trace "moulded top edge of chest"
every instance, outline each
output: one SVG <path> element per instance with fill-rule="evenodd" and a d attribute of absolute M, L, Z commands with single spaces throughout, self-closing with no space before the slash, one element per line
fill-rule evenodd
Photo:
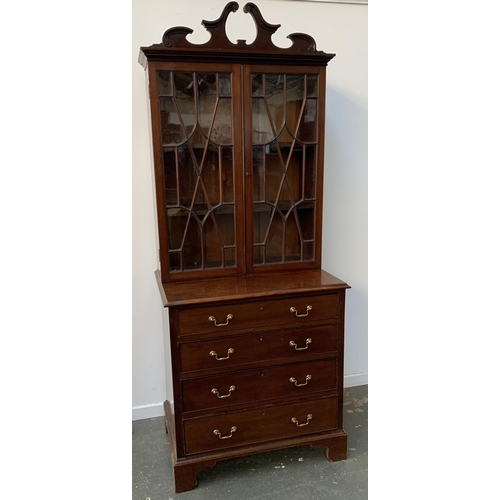
<path fill-rule="evenodd" d="M 258 300 L 262 298 L 276 298 L 297 295 L 313 294 L 317 295 L 330 293 L 351 288 L 345 282 L 322 270 L 315 270 L 259 275 L 247 275 L 235 277 L 200 280 L 178 283 L 162 283 L 158 271 L 156 273 L 157 280 L 164 307 L 178 307 L 250 300 Z"/>

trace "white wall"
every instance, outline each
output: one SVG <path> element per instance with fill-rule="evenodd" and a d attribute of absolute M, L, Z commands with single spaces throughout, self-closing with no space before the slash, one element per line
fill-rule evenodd
<path fill-rule="evenodd" d="M 298 32 L 310 34 L 316 40 L 318 50 L 338 54 L 330 63 L 327 70 L 324 224 L 323 237 L 323 268 L 351 285 L 346 300 L 345 382 L 349 386 L 368 383 L 368 357 L 367 196 L 367 5 L 275 0 L 255 0 L 267 22 L 282 25 L 273 38 L 276 45 L 289 46 L 288 34 Z M 163 349 L 161 322 L 162 309 L 154 276 L 157 248 L 156 244 L 153 196 L 153 187 L 148 118 L 148 103 L 146 95 L 144 70 L 137 62 L 139 47 L 158 43 L 166 29 L 175 26 L 187 26 L 196 30 L 189 38 L 192 42 L 202 43 L 208 39 L 208 33 L 201 25 L 201 20 L 216 20 L 229 0 L 133 0 L 132 70 L 133 74 L 133 348 L 133 419 L 162 415 L 165 392 Z M 232 42 L 238 39 L 254 40 L 255 29 L 252 17 L 241 10 L 246 1 L 240 1 L 240 9 L 229 16 L 227 31 Z"/>

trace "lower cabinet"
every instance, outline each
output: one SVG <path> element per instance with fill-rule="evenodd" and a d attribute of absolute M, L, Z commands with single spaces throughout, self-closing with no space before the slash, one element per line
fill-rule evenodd
<path fill-rule="evenodd" d="M 327 459 L 341 460 L 347 457 L 347 438 L 342 426 L 343 388 L 344 305 L 346 284 L 334 288 L 300 293 L 305 286 L 281 292 L 278 298 L 275 293 L 240 293 L 233 298 L 229 292 L 216 298 L 177 300 L 169 309 L 169 326 L 165 341 L 170 369 L 166 379 L 171 381 L 170 396 L 165 403 L 166 429 L 170 438 L 176 493 L 192 489 L 196 484 L 196 472 L 223 459 L 306 444 L 326 447 Z"/>

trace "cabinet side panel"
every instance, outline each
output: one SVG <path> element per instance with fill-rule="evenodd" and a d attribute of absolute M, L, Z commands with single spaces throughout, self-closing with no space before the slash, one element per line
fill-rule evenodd
<path fill-rule="evenodd" d="M 343 429 L 343 399 L 344 377 L 344 338 L 345 306 L 345 290 L 340 290 L 339 324 L 338 325 L 338 351 L 340 354 L 337 369 L 338 370 L 337 379 L 339 399 L 339 413 L 338 417 L 339 423 L 339 429 Z"/>
<path fill-rule="evenodd" d="M 326 90 L 326 67 L 319 68 L 318 89 L 318 142 L 317 155 L 316 178 L 316 198 L 317 202 L 316 206 L 315 229 L 316 240 L 315 253 L 315 261 L 321 264 L 322 238 L 322 224 L 323 200 L 324 157 L 325 135 L 325 108 L 326 104 L 325 100 Z"/>
<path fill-rule="evenodd" d="M 173 384 L 173 377 L 171 355 L 170 333 L 169 320 L 169 311 L 167 308 L 163 308 L 162 316 L 163 324 L 164 350 L 165 360 L 165 380 L 167 400 L 171 405 L 174 399 Z"/>
<path fill-rule="evenodd" d="M 164 184 L 163 180 L 162 163 L 162 146 L 158 103 L 157 94 L 157 81 L 156 77 L 157 67 L 156 63 L 151 62 L 148 64 L 149 78 L 149 92 L 151 119 L 151 131 L 153 144 L 155 196 L 156 201 L 160 267 L 162 282 L 167 281 L 168 271 L 168 250 L 167 227 L 165 216 Z"/>

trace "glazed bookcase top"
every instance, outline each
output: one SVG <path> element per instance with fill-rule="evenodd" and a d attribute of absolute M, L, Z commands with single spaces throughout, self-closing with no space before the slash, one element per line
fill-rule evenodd
<path fill-rule="evenodd" d="M 257 37 L 250 44 L 243 40 L 232 43 L 225 32 L 228 16 L 239 9 L 238 2 L 229 2 L 217 20 L 201 22 L 211 36 L 205 44 L 193 44 L 185 38 L 193 31 L 185 27 L 172 27 L 165 32 L 161 43 L 141 48 L 140 62 L 147 71 L 152 125 L 161 282 L 176 282 L 285 271 L 320 270 L 321 261 L 326 65 L 334 55 L 318 51 L 313 37 L 302 33 L 288 35 L 293 44 L 287 48 L 276 47 L 271 38 L 281 25 L 266 22 L 255 4 L 247 3 L 242 9 L 254 19 Z"/>
<path fill-rule="evenodd" d="M 243 11 L 250 14 L 254 20 L 257 32 L 255 40 L 249 44 L 244 40 L 238 40 L 236 45 L 228 39 L 225 28 L 229 14 L 238 10 L 239 4 L 233 1 L 228 3 L 218 20 L 212 21 L 203 20 L 202 24 L 211 35 L 210 39 L 204 44 L 194 44 L 188 41 L 186 37 L 194 31 L 189 27 L 176 27 L 168 29 L 163 35 L 162 42 L 148 47 L 141 47 L 139 61 L 143 67 L 147 67 L 147 61 L 190 61 L 188 60 L 219 62 L 232 62 L 236 61 L 240 63 L 261 62 L 268 64 L 290 63 L 292 61 L 299 65 L 313 65 L 317 66 L 326 65 L 335 55 L 316 50 L 316 41 L 309 35 L 302 33 L 294 33 L 287 36 L 292 42 L 292 46 L 285 48 L 275 46 L 271 38 L 281 25 L 266 22 L 257 6 L 251 2 L 244 5 Z"/>

